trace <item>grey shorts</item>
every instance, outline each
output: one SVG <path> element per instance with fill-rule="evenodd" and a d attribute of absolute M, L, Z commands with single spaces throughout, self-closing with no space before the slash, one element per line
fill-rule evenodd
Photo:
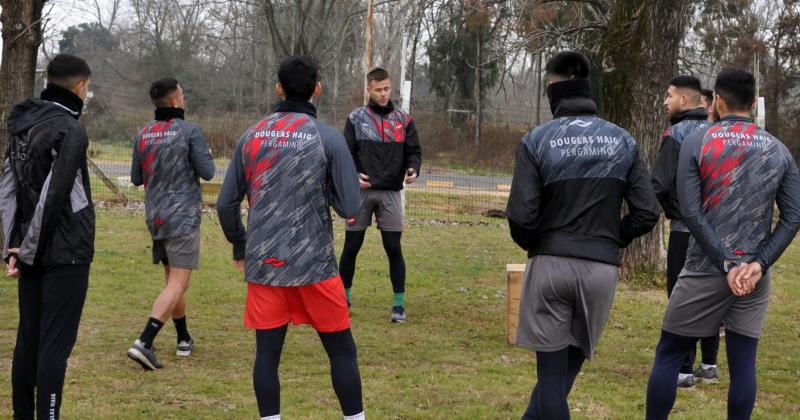
<path fill-rule="evenodd" d="M 708 337 L 717 334 L 721 323 L 730 331 L 753 338 L 758 338 L 763 327 L 768 306 L 771 288 L 770 281 L 771 273 L 769 272 L 761 279 L 752 293 L 744 296 L 736 296 L 731 292 L 724 273 L 699 273 L 684 269 L 679 276 L 667 307 L 663 322 L 663 329 L 674 334 L 690 337 Z"/>
<path fill-rule="evenodd" d="M 518 345 L 537 351 L 547 352 L 558 351 L 570 346 L 575 346 L 582 350 L 587 359 L 591 358 L 609 315 L 613 303 L 618 273 L 618 266 L 580 259 L 541 255 L 529 259 L 525 274 L 524 284 L 521 294 L 517 341 Z"/>
<path fill-rule="evenodd" d="M 172 267 L 196 270 L 199 266 L 200 242 L 200 231 L 188 235 L 153 241 L 152 255 L 154 264 L 163 264 Z"/>
<path fill-rule="evenodd" d="M 361 206 L 357 215 L 354 220 L 352 219 L 346 221 L 346 231 L 362 231 L 371 225 L 373 212 L 376 219 L 378 229 L 382 231 L 397 232 L 402 232 L 404 223 L 404 210 L 401 195 L 401 191 L 385 190 L 375 190 L 367 189 L 361 191 Z"/>

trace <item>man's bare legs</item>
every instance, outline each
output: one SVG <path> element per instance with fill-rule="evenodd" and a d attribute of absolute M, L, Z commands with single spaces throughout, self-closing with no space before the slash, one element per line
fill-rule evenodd
<path fill-rule="evenodd" d="M 188 269 L 172 267 L 165 265 L 165 287 L 152 306 L 151 317 L 158 319 L 163 323 L 171 316 L 174 319 L 180 319 L 185 317 L 186 313 L 185 293 L 189 286 L 189 282 L 192 270 Z"/>
<path fill-rule="evenodd" d="M 162 367 L 155 357 L 155 352 L 152 347 L 154 339 L 169 317 L 172 317 L 176 327 L 178 341 L 176 352 L 177 356 L 190 356 L 195 345 L 187 329 L 185 316 L 186 312 L 185 293 L 189 286 L 189 282 L 192 270 L 165 265 L 165 286 L 153 304 L 150 317 L 141 335 L 128 352 L 128 357 L 140 364 L 144 368 L 150 370 L 158 369 Z"/>

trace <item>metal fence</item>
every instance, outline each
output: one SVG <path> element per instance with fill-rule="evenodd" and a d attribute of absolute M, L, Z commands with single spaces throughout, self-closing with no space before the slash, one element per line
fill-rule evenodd
<path fill-rule="evenodd" d="M 476 142 L 475 114 L 468 110 L 469 103 L 454 107 L 430 102 L 414 102 L 411 113 L 419 132 L 423 151 L 423 166 L 420 178 L 406 189 L 406 213 L 408 218 L 431 219 L 447 221 L 474 220 L 476 216 L 496 214 L 504 210 L 510 186 L 515 151 L 521 137 L 535 125 L 535 107 L 521 105 L 487 104 L 482 119 L 479 142 Z M 122 199 L 132 201 L 143 200 L 144 190 L 130 183 L 130 168 L 133 138 L 138 130 L 152 119 L 153 109 L 139 99 L 129 99 L 135 92 L 116 90 L 109 95 L 94 94 L 82 119 L 86 125 L 90 138 L 89 157 L 96 167 L 93 191 L 95 200 L 110 201 Z M 217 165 L 216 175 L 212 181 L 202 183 L 204 200 L 210 204 L 214 202 L 226 171 L 229 158 L 240 135 L 250 126 L 266 115 L 255 112 L 191 112 L 191 104 L 186 119 L 202 127 Z M 319 119 L 341 129 L 350 110 L 339 109 L 335 111 L 321 109 Z"/>

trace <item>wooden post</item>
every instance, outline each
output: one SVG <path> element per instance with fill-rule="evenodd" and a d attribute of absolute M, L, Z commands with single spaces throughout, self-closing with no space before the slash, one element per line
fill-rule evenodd
<path fill-rule="evenodd" d="M 123 204 L 127 204 L 128 201 L 126 196 L 122 192 L 102 171 L 92 160 L 87 158 L 87 162 L 89 167 L 102 182 L 113 192 L 116 198 L 116 201 L 120 202 Z"/>
<path fill-rule="evenodd" d="M 516 344 L 518 320 L 519 320 L 520 300 L 522 290 L 524 282 L 524 273 L 526 268 L 526 264 L 508 264 L 506 269 L 507 273 L 507 310 L 506 333 L 507 343 L 512 345 Z"/>

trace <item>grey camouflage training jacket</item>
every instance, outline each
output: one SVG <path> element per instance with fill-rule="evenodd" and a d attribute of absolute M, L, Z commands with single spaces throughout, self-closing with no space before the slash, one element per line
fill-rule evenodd
<path fill-rule="evenodd" d="M 187 122 L 180 118 L 153 121 L 139 131 L 134 142 L 131 172 L 131 182 L 135 185 L 144 185 L 145 191 L 146 222 L 153 239 L 158 240 L 187 235 L 199 230 L 202 205 L 202 194 L 199 179 L 212 180 L 215 170 L 215 166 L 205 139 L 199 126 Z"/>
<path fill-rule="evenodd" d="M 698 272 L 717 273 L 725 271 L 724 261 L 760 262 L 764 273 L 776 261 L 791 242 L 800 228 L 800 176 L 792 154 L 780 141 L 744 117 L 727 117 L 706 131 L 696 131 L 684 140 L 680 156 L 677 184 L 681 213 L 692 235 L 687 253 L 685 269 Z M 781 213 L 777 226 L 772 231 L 772 216 L 775 203 Z"/>
<path fill-rule="evenodd" d="M 330 206 L 343 218 L 354 217 L 360 206 L 360 194 L 355 166 L 344 138 L 339 132 L 315 118 L 316 109 L 308 102 L 284 101 L 278 105 L 275 112 L 246 131 L 237 145 L 217 201 L 217 209 L 221 226 L 227 238 L 233 245 L 234 260 L 245 260 L 245 278 L 249 282 L 274 286 L 305 286 L 329 279 L 339 275 L 333 245 L 333 233 Z M 249 206 L 247 229 L 242 225 L 240 203 L 246 195 Z"/>

